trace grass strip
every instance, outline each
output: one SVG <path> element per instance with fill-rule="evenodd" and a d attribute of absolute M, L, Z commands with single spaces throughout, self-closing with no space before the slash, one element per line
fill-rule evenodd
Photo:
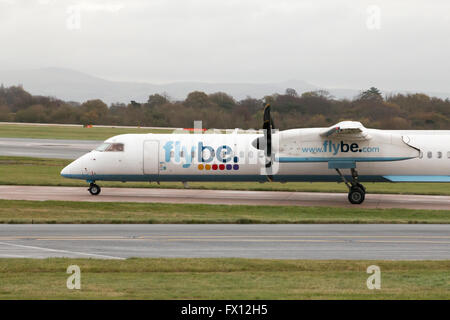
<path fill-rule="evenodd" d="M 445 224 L 450 223 L 450 210 L 442 210 L 384 209 L 339 208 L 325 207 L 275 206 L 227 205 L 150 203 L 102 202 L 39 201 L 9 200 L 0 200 L 0 223 L 7 224 L 32 223 L 87 224 L 188 224 L 200 224 L 204 223 L 213 224 L 252 224 L 311 223 L 395 223 L 407 224 L 422 223 Z"/>
<path fill-rule="evenodd" d="M 105 140 L 113 136 L 121 134 L 132 133 L 170 133 L 174 131 L 171 129 L 153 129 L 131 128 L 105 127 L 97 127 L 95 126 L 90 128 L 79 126 L 44 126 L 46 125 L 41 126 L 9 124 L 0 124 L 0 137 L 9 138 L 28 138 L 51 139 L 83 140 Z"/>
<path fill-rule="evenodd" d="M 0 299 L 448 299 L 450 295 L 450 261 L 390 261 L 302 260 L 275 260 L 224 258 L 205 259 L 201 258 L 179 259 L 146 259 L 108 260 L 51 258 L 49 259 L 0 259 Z M 66 286 L 68 275 L 65 271 L 69 265 L 78 265 L 81 270 L 81 290 L 69 290 Z M 366 272 L 369 265 L 378 265 L 381 270 L 381 290 L 369 290 L 366 285 L 366 281 L 369 276 Z"/>

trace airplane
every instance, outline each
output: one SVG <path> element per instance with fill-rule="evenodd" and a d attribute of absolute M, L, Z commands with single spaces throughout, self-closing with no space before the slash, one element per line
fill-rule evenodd
<path fill-rule="evenodd" d="M 450 182 L 450 130 L 382 130 L 365 128 L 360 122 L 350 121 L 343 121 L 328 128 L 310 128 L 292 129 L 280 131 L 276 130 L 270 112 L 270 104 L 264 107 L 263 129 L 252 133 L 239 133 L 237 129 L 227 134 L 220 133 L 160 134 L 123 134 L 109 138 L 96 149 L 82 156 L 71 163 L 61 171 L 62 177 L 85 180 L 89 185 L 89 193 L 96 196 L 102 191 L 95 181 L 145 181 L 149 182 L 178 181 L 187 184 L 188 181 L 283 182 L 305 181 L 310 182 L 344 182 L 348 189 L 348 201 L 353 204 L 361 204 L 365 199 L 366 189 L 361 182 Z"/>

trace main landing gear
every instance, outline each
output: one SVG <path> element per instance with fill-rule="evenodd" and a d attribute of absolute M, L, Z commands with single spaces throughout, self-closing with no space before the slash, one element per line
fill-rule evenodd
<path fill-rule="evenodd" d="M 345 183 L 349 190 L 348 197 L 349 202 L 353 204 L 361 204 L 365 199 L 366 188 L 360 183 L 358 181 L 358 174 L 355 168 L 352 168 L 351 171 L 352 176 L 352 180 L 353 181 L 349 182 L 345 179 L 345 176 L 341 173 L 339 169 L 335 169 L 341 177 L 344 183 Z"/>
<path fill-rule="evenodd" d="M 100 194 L 101 190 L 100 186 L 99 186 L 93 182 L 91 182 L 88 190 L 89 191 L 91 195 L 96 195 Z"/>

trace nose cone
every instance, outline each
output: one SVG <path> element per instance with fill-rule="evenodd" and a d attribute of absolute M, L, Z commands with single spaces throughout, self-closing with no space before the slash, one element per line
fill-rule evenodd
<path fill-rule="evenodd" d="M 81 174 L 80 166 L 80 162 L 79 160 L 75 160 L 67 166 L 61 170 L 60 174 L 62 177 L 69 178 L 75 178 Z"/>
<path fill-rule="evenodd" d="M 71 169 L 71 164 L 73 163 L 70 164 L 62 169 L 60 173 L 61 176 L 67 178 L 68 178 L 72 170 Z"/>
<path fill-rule="evenodd" d="M 64 176 L 67 175 L 68 169 L 67 171 L 67 166 L 65 167 L 61 170 L 60 174 L 62 177 L 66 177 Z"/>

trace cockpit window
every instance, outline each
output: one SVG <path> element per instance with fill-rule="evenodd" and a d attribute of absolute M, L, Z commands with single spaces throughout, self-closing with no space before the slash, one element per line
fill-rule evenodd
<path fill-rule="evenodd" d="M 122 143 L 104 143 L 95 149 L 97 150 L 95 151 L 106 152 L 120 152 L 124 151 L 124 144 Z"/>
<path fill-rule="evenodd" d="M 109 143 L 104 143 L 102 144 L 95 149 L 96 151 L 100 151 L 102 152 L 106 150 L 111 144 Z"/>
<path fill-rule="evenodd" d="M 113 143 L 105 150 L 107 151 L 116 152 L 120 152 L 124 151 L 124 144 L 122 143 Z"/>

